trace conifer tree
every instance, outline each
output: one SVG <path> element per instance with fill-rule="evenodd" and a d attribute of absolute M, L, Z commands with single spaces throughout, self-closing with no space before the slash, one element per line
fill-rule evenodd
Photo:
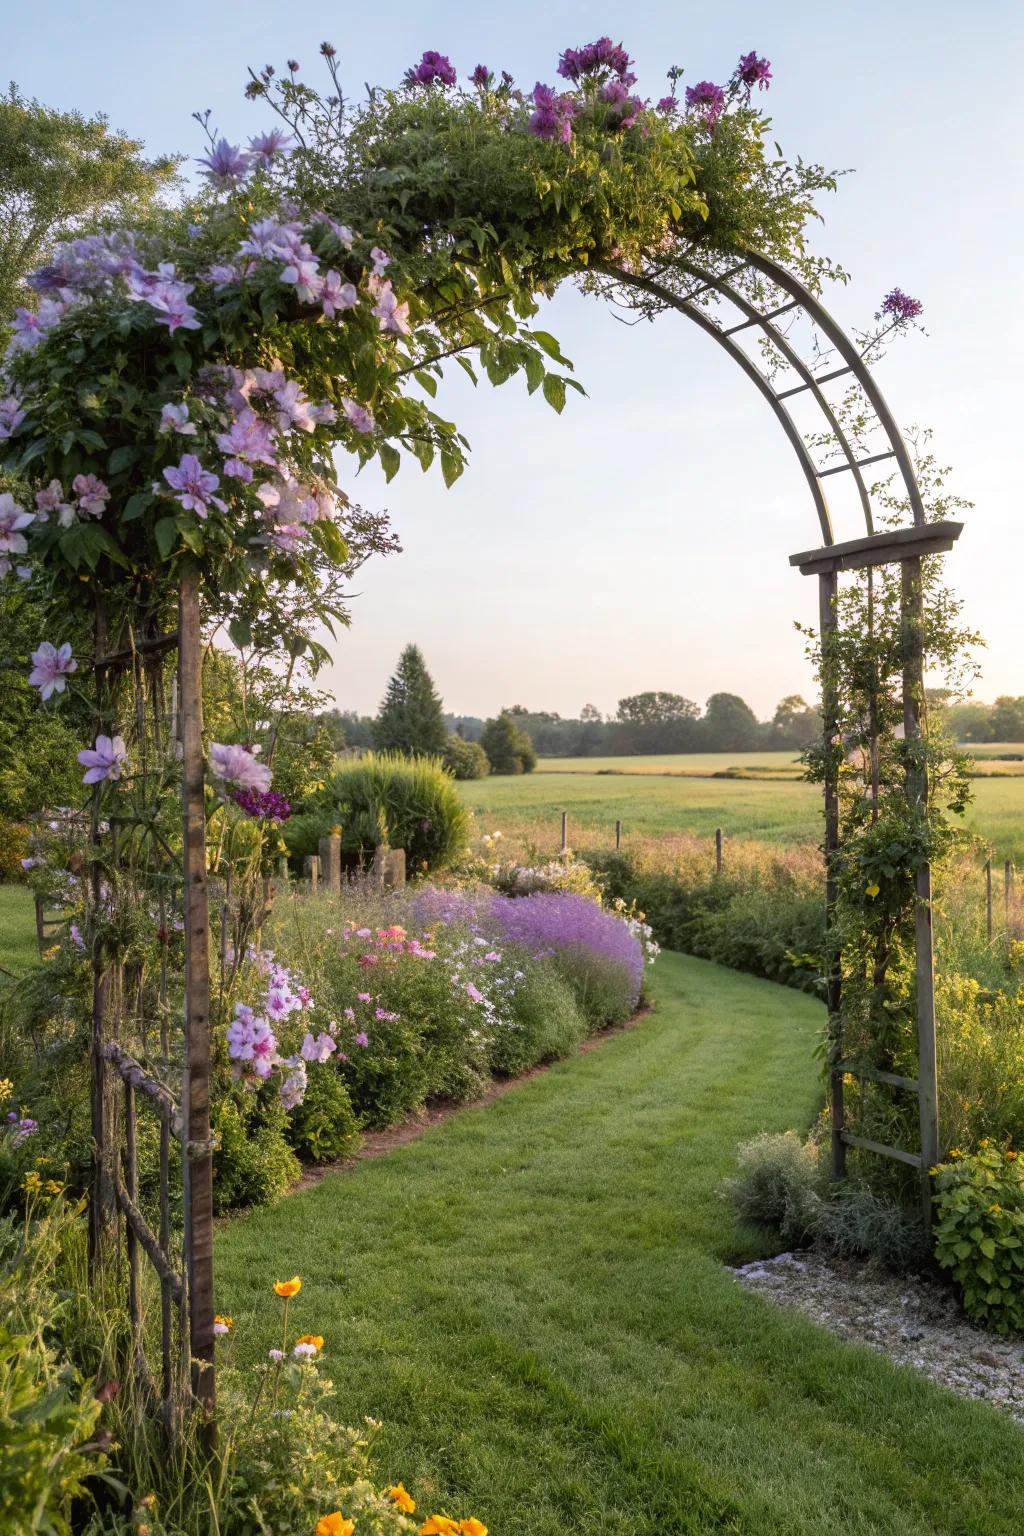
<path fill-rule="evenodd" d="M 438 755 L 443 751 L 448 737 L 442 701 L 428 672 L 422 652 L 414 645 L 408 645 L 401 654 L 395 674 L 391 678 L 374 727 L 374 745 L 379 750 L 393 750 L 412 755 Z"/>

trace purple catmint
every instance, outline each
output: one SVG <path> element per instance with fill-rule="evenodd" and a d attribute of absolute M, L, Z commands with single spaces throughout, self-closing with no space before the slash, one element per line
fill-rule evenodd
<path fill-rule="evenodd" d="M 889 317 L 897 323 L 904 323 L 916 318 L 923 312 L 923 304 L 905 293 L 898 287 L 890 291 L 883 299 L 879 314 Z"/>
<path fill-rule="evenodd" d="M 628 973 L 635 999 L 640 996 L 644 961 L 640 943 L 620 918 L 604 910 L 590 899 L 572 893 L 537 892 L 525 897 L 492 896 L 485 921 L 498 931 L 506 943 L 515 943 L 531 951 L 583 949 L 621 966 Z"/>

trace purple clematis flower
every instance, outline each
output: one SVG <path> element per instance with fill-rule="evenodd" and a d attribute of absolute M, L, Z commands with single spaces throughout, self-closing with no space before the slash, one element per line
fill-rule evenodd
<path fill-rule="evenodd" d="M 258 791 L 264 793 L 270 790 L 272 779 L 272 769 L 257 760 L 258 747 L 250 748 L 242 744 L 225 744 L 213 743 L 210 748 L 209 757 L 211 772 L 226 783 L 233 784 L 240 789 Z"/>
<path fill-rule="evenodd" d="M 335 318 L 337 314 L 354 307 L 358 301 L 358 292 L 352 283 L 343 281 L 340 274 L 335 269 L 330 269 L 324 274 L 320 295 L 321 307 L 326 318 Z"/>
<path fill-rule="evenodd" d="M 123 738 L 119 736 L 112 737 L 100 735 L 96 737 L 95 748 L 80 751 L 77 756 L 78 762 L 88 770 L 83 777 L 83 784 L 94 784 L 108 779 L 115 780 L 120 779 L 123 765 L 127 759 L 127 752 Z"/>
<path fill-rule="evenodd" d="M 687 107 L 701 110 L 706 125 L 712 128 L 726 108 L 726 94 L 722 87 L 710 81 L 702 81 L 686 89 L 685 98 Z"/>
<path fill-rule="evenodd" d="M 41 522 L 47 521 L 50 512 L 56 512 L 60 527 L 69 527 L 74 520 L 74 509 L 71 503 L 65 501 L 62 482 L 53 478 L 47 486 L 36 493 L 35 500 L 37 511 L 37 519 Z"/>
<path fill-rule="evenodd" d="M 41 701 L 46 702 L 54 692 L 63 693 L 66 686 L 66 676 L 77 671 L 77 663 L 73 657 L 71 643 L 65 642 L 58 648 L 49 642 L 44 642 L 30 655 L 33 665 L 28 677 L 29 684 L 40 689 Z"/>
<path fill-rule="evenodd" d="M 158 430 L 161 434 L 168 433 L 176 433 L 180 435 L 195 435 L 197 431 L 196 425 L 189 420 L 189 409 L 187 403 L 177 403 L 169 402 L 162 406 L 160 424 Z"/>
<path fill-rule="evenodd" d="M 347 397 L 343 397 L 342 406 L 344 413 L 357 432 L 365 434 L 373 431 L 375 423 L 373 415 L 366 407 Z"/>
<path fill-rule="evenodd" d="M 12 494 L 8 492 L 0 493 L 0 555 L 5 555 L 25 553 L 28 546 L 22 530 L 30 526 L 34 520 L 34 514 L 23 509 L 15 502 Z"/>
<path fill-rule="evenodd" d="M 378 281 L 376 292 L 377 302 L 372 311 L 373 315 L 378 318 L 380 331 L 406 336 L 411 335 L 411 328 L 408 317 L 409 313 L 408 303 L 399 303 L 389 280 Z"/>
<path fill-rule="evenodd" d="M 15 432 L 25 418 L 26 413 L 21 407 L 21 401 L 17 395 L 12 394 L 0 400 L 0 441 L 8 440 Z"/>
<path fill-rule="evenodd" d="M 110 496 L 109 487 L 97 477 L 91 474 L 79 474 L 72 480 L 72 488 L 78 498 L 78 506 L 81 514 L 101 518 Z"/>
<path fill-rule="evenodd" d="M 443 86 L 454 86 L 457 80 L 457 74 L 448 57 L 434 50 L 426 50 L 417 65 L 407 70 L 403 80 L 408 87 L 429 86 L 436 82 Z"/>
<path fill-rule="evenodd" d="M 184 454 L 178 466 L 167 466 L 163 472 L 164 478 L 172 488 L 179 493 L 175 498 L 185 510 L 194 510 L 201 519 L 206 520 L 211 504 L 226 512 L 227 508 L 223 500 L 212 494 L 220 483 L 217 475 L 205 470 L 196 456 L 192 454 Z"/>
<path fill-rule="evenodd" d="M 218 435 L 216 439 L 217 445 L 225 454 L 250 462 L 275 466 L 277 461 L 273 446 L 276 436 L 274 428 L 248 406 L 238 414 L 227 431 Z"/>
<path fill-rule="evenodd" d="M 753 50 L 741 57 L 737 66 L 736 77 L 746 88 L 747 99 L 755 86 L 761 90 L 768 90 L 772 75 L 769 60 L 759 57 Z"/>
<path fill-rule="evenodd" d="M 251 137 L 249 141 L 249 152 L 261 167 L 269 167 L 277 156 L 286 153 L 294 148 L 295 140 L 281 129 L 274 129 L 261 135 Z"/>

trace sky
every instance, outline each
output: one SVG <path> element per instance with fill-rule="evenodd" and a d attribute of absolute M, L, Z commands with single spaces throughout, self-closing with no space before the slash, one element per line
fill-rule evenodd
<path fill-rule="evenodd" d="M 265 127 L 268 111 L 243 99 L 246 67 L 293 58 L 316 80 L 320 40 L 336 44 L 350 95 L 367 82 L 393 83 L 426 47 L 448 53 L 463 75 L 481 61 L 525 84 L 554 80 L 559 52 L 608 32 L 636 58 L 640 93 L 660 97 L 667 66 L 684 65 L 687 81 L 727 78 L 740 54 L 753 48 L 771 60 L 775 79 L 766 102 L 785 153 L 853 172 L 824 200 L 814 245 L 853 274 L 826 302 L 846 326 L 868 325 L 883 295 L 896 284 L 923 302 L 927 333 L 902 340 L 878 367 L 878 379 L 901 425 L 929 427 L 954 489 L 976 503 L 947 569 L 970 623 L 986 636 L 977 696 L 1024 693 L 1020 460 L 1021 250 L 1024 245 L 1024 199 L 1015 65 L 1024 44 L 1024 6 L 999 0 L 868 0 L 824 7 L 819 0 L 708 0 L 701 6 L 658 0 L 630 9 L 597 0 L 518 0 L 515 7 L 399 0 L 374 8 L 273 0 L 175 0 L 173 7 L 115 0 L 36 0 L 4 17 L 1 73 L 50 106 L 106 112 L 114 126 L 144 140 L 150 152 L 202 152 L 191 110 L 212 108 L 212 122 L 235 141 Z M 765 401 L 714 343 L 676 314 L 629 328 L 605 306 L 564 287 L 537 320 L 557 335 L 588 395 L 571 397 L 559 418 L 519 380 L 475 391 L 456 368 L 438 398 L 472 443 L 470 468 L 451 490 L 409 461 L 389 487 L 371 466 L 345 487 L 366 506 L 388 508 L 405 552 L 360 571 L 353 621 L 319 680 L 341 708 L 374 713 L 402 646 L 419 643 L 449 709 L 484 716 L 515 702 L 574 716 L 587 701 L 609 713 L 625 693 L 666 688 L 702 703 L 712 691 L 738 692 L 764 717 L 785 693 L 814 690 L 795 622 L 814 622 L 817 584 L 790 570 L 788 555 L 819 543 L 815 517 L 798 464 Z"/>

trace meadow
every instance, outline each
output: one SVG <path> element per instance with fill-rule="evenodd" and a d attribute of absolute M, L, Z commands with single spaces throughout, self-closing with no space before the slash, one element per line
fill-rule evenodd
<path fill-rule="evenodd" d="M 820 789 L 797 778 L 792 753 L 746 754 L 697 754 L 673 757 L 542 760 L 536 773 L 521 777 L 492 777 L 460 784 L 466 803 L 475 812 L 481 832 L 496 829 L 547 854 L 558 850 L 563 810 L 569 813 L 569 846 L 582 849 L 592 846 L 614 847 L 615 820 L 621 820 L 624 847 L 631 838 L 663 838 L 677 833 L 712 837 L 719 826 L 727 838 L 752 839 L 776 844 L 819 843 L 822 834 Z M 1024 862 L 1024 776 L 976 778 L 972 784 L 974 800 L 965 820 L 966 829 L 991 847 L 995 861 Z M 738 777 L 714 777 L 732 770 Z"/>

